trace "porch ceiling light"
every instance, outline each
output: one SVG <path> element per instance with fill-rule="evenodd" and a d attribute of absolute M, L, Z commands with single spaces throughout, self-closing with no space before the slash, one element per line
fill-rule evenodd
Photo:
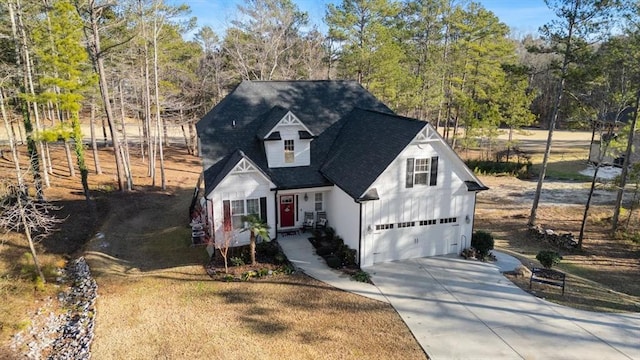
<path fill-rule="evenodd" d="M 304 195 L 304 200 L 305 202 L 308 201 L 308 195 L 306 192 Z"/>

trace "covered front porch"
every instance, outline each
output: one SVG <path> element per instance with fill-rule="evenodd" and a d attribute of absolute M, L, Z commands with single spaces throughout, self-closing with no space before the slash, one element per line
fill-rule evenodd
<path fill-rule="evenodd" d="M 278 191 L 276 197 L 276 210 L 278 218 L 277 225 L 277 237 L 300 233 L 306 230 L 321 226 L 325 226 L 327 221 L 327 203 L 332 187 L 318 187 L 314 188 L 283 190 Z"/>

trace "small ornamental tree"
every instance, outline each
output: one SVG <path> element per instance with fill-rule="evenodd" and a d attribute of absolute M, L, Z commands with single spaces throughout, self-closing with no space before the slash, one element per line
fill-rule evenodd
<path fill-rule="evenodd" d="M 232 229 L 229 229 L 223 226 L 223 235 L 221 240 L 214 240 L 214 244 L 216 249 L 218 249 L 223 259 L 224 263 L 225 270 L 225 274 L 228 274 L 228 254 L 232 244 L 236 242 L 235 235 Z"/>
<path fill-rule="evenodd" d="M 54 231 L 63 220 L 55 217 L 52 212 L 59 209 L 49 203 L 31 198 L 27 193 L 24 188 L 11 183 L 3 182 L 0 186 L 0 228 L 10 231 L 24 232 L 32 257 L 38 278 L 44 283 L 46 281 L 36 252 L 35 245 L 39 240 L 47 236 Z"/>
<path fill-rule="evenodd" d="M 246 227 L 245 231 L 250 231 L 250 248 L 251 264 L 254 265 L 256 264 L 256 237 L 259 236 L 265 241 L 270 241 L 269 231 L 268 231 L 270 227 L 261 219 L 255 214 L 250 214 L 242 217 L 242 221 L 246 223 Z"/>
<path fill-rule="evenodd" d="M 540 250 L 536 256 L 536 259 L 541 263 L 544 268 L 549 269 L 553 266 L 557 264 L 562 260 L 562 256 L 558 253 L 554 251 L 550 250 Z"/>

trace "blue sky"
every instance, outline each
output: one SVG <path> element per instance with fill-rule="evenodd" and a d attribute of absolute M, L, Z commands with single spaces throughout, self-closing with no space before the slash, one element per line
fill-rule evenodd
<path fill-rule="evenodd" d="M 523 35 L 529 33 L 537 34 L 538 28 L 549 21 L 553 17 L 553 13 L 548 9 L 543 0 L 475 0 L 497 15 L 499 19 L 510 27 L 515 35 Z M 168 0 L 172 3 L 186 3 L 191 7 L 192 11 L 191 15 L 197 17 L 199 26 L 207 25 L 212 27 L 217 34 L 222 35 L 227 23 L 234 18 L 237 11 L 237 4 L 242 4 L 243 0 Z M 306 11 L 313 23 L 324 29 L 322 21 L 328 3 L 339 3 L 341 0 L 293 0 L 301 10 Z"/>

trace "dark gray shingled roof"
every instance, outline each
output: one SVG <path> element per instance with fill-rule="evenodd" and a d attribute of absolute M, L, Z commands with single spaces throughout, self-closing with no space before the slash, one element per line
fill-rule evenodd
<path fill-rule="evenodd" d="M 205 195 L 212 191 L 237 164 L 244 158 L 251 162 L 255 166 L 257 165 L 249 158 L 245 155 L 243 151 L 237 149 L 230 153 L 220 161 L 210 167 L 204 172 L 205 188 Z M 270 178 L 262 169 L 258 168 L 266 178 Z"/>
<path fill-rule="evenodd" d="M 274 106 L 270 111 L 266 113 L 261 127 L 256 135 L 260 139 L 264 140 L 267 135 L 278 123 L 288 112 L 288 110 L 280 106 Z"/>
<path fill-rule="evenodd" d="M 468 191 L 472 192 L 473 191 L 480 191 L 489 190 L 489 188 L 475 181 L 464 181 L 466 186 L 467 186 Z"/>
<path fill-rule="evenodd" d="M 330 151 L 324 164 L 321 169 L 321 173 L 353 198 L 357 199 L 366 200 L 361 198 L 370 186 L 399 154 L 417 135 L 428 124 L 422 121 L 390 114 L 361 109 L 355 109 L 342 120 L 344 124 Z"/>
<path fill-rule="evenodd" d="M 355 81 L 244 81 L 196 124 L 201 144 L 201 155 L 204 161 L 205 173 L 205 188 L 214 189 L 211 185 L 221 172 L 223 177 L 229 170 L 221 162 L 229 161 L 228 156 L 238 149 L 257 166 L 281 189 L 287 189 L 331 185 L 331 183 L 318 171 L 342 125 L 337 122 L 356 107 L 390 113 L 393 112 Z M 277 124 L 279 114 L 285 115 L 289 110 L 303 122 L 316 137 L 311 143 L 311 166 L 269 169 L 260 136 L 265 136 L 271 129 L 268 124 Z"/>

